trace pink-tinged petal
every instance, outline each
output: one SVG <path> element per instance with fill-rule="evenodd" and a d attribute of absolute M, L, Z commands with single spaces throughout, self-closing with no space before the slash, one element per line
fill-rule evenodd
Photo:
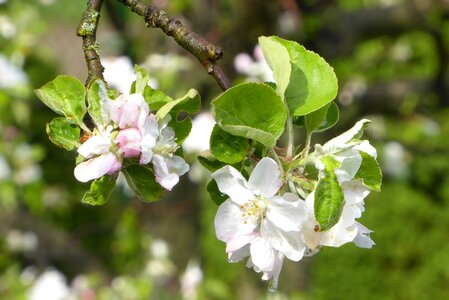
<path fill-rule="evenodd" d="M 133 94 L 129 95 L 122 95 L 118 98 L 110 103 L 110 109 L 111 119 L 122 129 L 130 127 L 138 128 L 142 128 L 144 122 L 146 117 L 149 113 L 149 109 L 148 104 L 146 104 L 142 95 L 140 94 Z"/>
<path fill-rule="evenodd" d="M 157 182 L 167 190 L 171 190 L 179 181 L 179 176 L 185 174 L 189 169 L 189 167 L 181 157 L 177 156 L 169 157 L 165 157 L 158 155 L 153 155 L 152 161 Z"/>
<path fill-rule="evenodd" d="M 233 237 L 227 240 L 226 245 L 226 252 L 232 252 L 236 251 L 249 243 L 260 236 L 258 232 L 252 232 L 252 233 L 244 235 L 238 236 Z"/>
<path fill-rule="evenodd" d="M 268 272 L 272 272 L 274 268 L 275 258 L 275 251 L 267 240 L 262 238 L 258 238 L 252 242 L 250 247 L 251 259 L 253 265 L 256 271 Z"/>
<path fill-rule="evenodd" d="M 250 70 L 251 66 L 254 62 L 252 58 L 249 55 L 245 53 L 240 53 L 242 54 L 238 54 L 234 59 L 234 66 L 238 73 L 246 74 Z"/>
<path fill-rule="evenodd" d="M 269 208 L 266 214 L 267 219 L 268 219 L 275 225 L 279 228 L 285 231 L 299 231 L 306 220 L 308 215 L 306 206 L 305 202 L 301 200 L 295 195 L 291 193 L 287 193 L 282 197 L 276 196 L 272 197 L 268 199 L 269 203 Z M 286 198 L 291 201 L 286 201 L 283 197 L 287 197 Z M 294 201 L 290 200 L 297 199 Z"/>
<path fill-rule="evenodd" d="M 152 137 L 156 140 L 159 135 L 159 126 L 156 118 L 154 114 L 151 114 L 147 116 L 144 123 L 144 129 L 143 127 L 144 136 L 148 135 Z"/>
<path fill-rule="evenodd" d="M 230 166 L 226 166 L 222 168 L 211 174 L 212 178 L 214 178 L 218 186 L 219 190 L 223 193 L 228 195 L 231 199 L 233 201 L 239 205 L 243 205 L 249 201 L 255 198 L 254 194 L 250 191 L 246 180 L 236 169 Z"/>
<path fill-rule="evenodd" d="M 117 157 L 112 153 L 109 152 L 94 158 L 92 158 L 77 165 L 74 170 L 74 174 L 77 180 L 81 182 L 86 182 L 93 179 L 99 178 L 106 174 L 117 166 Z"/>
<path fill-rule="evenodd" d="M 240 261 L 246 257 L 250 256 L 250 245 L 248 244 L 235 251 L 231 252 L 228 253 L 228 261 L 232 263 L 235 263 Z"/>
<path fill-rule="evenodd" d="M 89 158 L 108 152 L 112 144 L 110 138 L 102 136 L 92 136 L 77 149 L 78 153 L 84 157 Z"/>
<path fill-rule="evenodd" d="M 280 171 L 279 167 L 275 161 L 270 158 L 266 157 L 260 160 L 254 169 L 248 181 L 248 185 L 253 192 L 259 195 L 266 197 L 270 197 L 276 194 L 282 185 L 282 182 L 280 178 Z"/>
<path fill-rule="evenodd" d="M 299 261 L 303 256 L 306 246 L 301 236 L 299 231 L 283 231 L 276 226 L 269 220 L 266 219 L 261 222 L 261 227 L 260 231 L 261 237 L 267 240 L 271 244 L 273 248 L 277 250 L 293 261 Z"/>
<path fill-rule="evenodd" d="M 118 156 L 115 156 L 115 160 L 108 171 L 107 174 L 112 174 L 116 172 L 121 170 L 122 169 L 122 165 L 121 161 L 116 157 Z"/>
<path fill-rule="evenodd" d="M 119 145 L 120 151 L 126 158 L 139 156 L 141 152 L 141 141 L 142 137 L 140 131 L 135 128 L 130 128 L 121 130 L 120 131 L 115 140 L 115 142 Z"/>
<path fill-rule="evenodd" d="M 218 239 L 222 241 L 227 242 L 233 238 L 242 236 L 252 234 L 257 226 L 258 225 L 251 222 L 245 223 L 242 217 L 242 212 L 239 206 L 232 201 L 228 199 L 220 205 L 217 211 L 214 221 L 215 231 Z"/>

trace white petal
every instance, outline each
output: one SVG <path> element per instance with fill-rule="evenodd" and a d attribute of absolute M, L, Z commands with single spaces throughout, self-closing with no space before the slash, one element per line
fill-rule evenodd
<path fill-rule="evenodd" d="M 234 168 L 230 166 L 226 166 L 211 174 L 212 178 L 214 178 L 218 186 L 219 190 L 223 193 L 228 195 L 231 199 L 233 201 L 239 205 L 242 205 L 246 203 L 250 200 L 254 199 L 254 194 L 249 190 L 247 182 L 245 178 Z"/>
<path fill-rule="evenodd" d="M 250 250 L 251 256 L 251 260 L 253 264 L 259 270 L 264 271 L 272 271 L 274 266 L 275 258 L 274 250 L 268 241 L 262 238 L 259 238 L 251 243 Z"/>
<path fill-rule="evenodd" d="M 341 185 L 343 191 L 346 204 L 349 205 L 358 204 L 363 203 L 364 198 L 368 196 L 370 192 L 369 188 L 363 185 L 363 183 L 359 180 L 355 181 L 343 182 Z"/>
<path fill-rule="evenodd" d="M 170 172 L 169 167 L 166 160 L 161 156 L 159 155 L 153 155 L 153 160 L 152 158 L 154 173 L 155 173 L 156 181 L 163 187 L 168 190 L 171 190 L 179 181 L 179 176 L 175 173 Z"/>
<path fill-rule="evenodd" d="M 373 248 L 371 247 L 376 244 L 374 242 L 370 237 L 370 233 L 373 232 L 361 224 L 357 222 L 356 221 L 355 225 L 358 230 L 357 236 L 355 238 L 353 242 L 359 247 L 362 248 Z"/>
<path fill-rule="evenodd" d="M 235 251 L 231 252 L 228 253 L 228 261 L 232 263 L 235 263 L 240 261 L 244 258 L 250 256 L 250 245 L 248 244 L 243 247 Z"/>
<path fill-rule="evenodd" d="M 332 152 L 331 148 L 339 148 L 348 143 L 355 138 L 359 138 L 361 136 L 363 129 L 370 121 L 366 119 L 363 119 L 358 122 L 350 129 L 344 133 L 334 138 L 329 141 L 324 145 L 323 144 L 323 148 L 326 152 L 330 153 Z"/>
<path fill-rule="evenodd" d="M 282 182 L 280 178 L 280 172 L 278 164 L 271 158 L 266 157 L 259 161 L 259 162 L 254 169 L 248 181 L 248 185 L 253 192 L 257 194 L 261 195 L 265 197 L 270 197 L 276 194 L 282 185 Z"/>
<path fill-rule="evenodd" d="M 287 201 L 281 197 L 277 196 L 272 197 L 268 199 L 269 203 L 269 208 L 267 212 L 266 217 L 268 219 L 276 226 L 281 229 L 285 231 L 299 231 L 303 224 L 307 219 L 307 209 L 304 201 L 300 200 L 298 197 L 291 193 L 287 193 L 282 197 L 286 197 L 289 199 L 296 199 L 296 201 Z"/>
<path fill-rule="evenodd" d="M 277 227 L 270 221 L 268 219 L 264 219 L 261 223 L 261 237 L 268 240 L 272 247 L 280 252 L 290 259 L 294 261 L 299 261 L 303 256 L 304 252 L 306 248 L 305 244 L 302 239 L 300 233 L 297 231 L 283 231 Z"/>
<path fill-rule="evenodd" d="M 248 244 L 252 241 L 260 236 L 258 232 L 251 232 L 253 233 L 233 237 L 227 240 L 226 245 L 226 252 L 234 252 Z"/>
<path fill-rule="evenodd" d="M 280 273 L 282 269 L 282 267 L 284 256 L 283 254 L 277 251 L 275 251 L 275 259 L 273 265 L 273 270 L 270 272 L 264 272 L 262 279 L 264 280 L 268 280 L 272 279 L 272 281 L 270 284 L 270 290 L 275 292 L 278 286 L 278 281 Z"/>
<path fill-rule="evenodd" d="M 357 150 L 353 149 L 349 149 L 339 153 L 334 156 L 342 165 L 334 171 L 340 183 L 343 182 L 352 180 L 358 171 L 361 165 L 362 159 L 361 155 L 359 154 Z"/>
<path fill-rule="evenodd" d="M 82 156 L 86 158 L 90 158 L 97 155 L 108 152 L 108 151 L 112 144 L 111 139 L 103 136 L 92 136 L 77 149 L 78 153 L 82 155 Z"/>
<path fill-rule="evenodd" d="M 166 159 L 168 167 L 170 172 L 177 174 L 179 176 L 180 176 L 188 172 L 189 170 L 189 166 L 182 157 L 176 155 L 172 157 L 169 157 Z"/>
<path fill-rule="evenodd" d="M 242 212 L 238 205 L 232 201 L 228 199 L 219 206 L 218 210 L 214 220 L 215 230 L 218 239 L 227 243 L 229 239 L 250 234 L 253 233 L 254 229 L 256 228 L 256 224 L 249 222 L 245 223 L 242 217 Z"/>
<path fill-rule="evenodd" d="M 151 114 L 146 117 L 144 124 L 144 131 L 143 129 L 144 135 L 150 134 L 148 135 L 152 136 L 155 140 L 159 135 L 159 126 L 156 118 L 155 115 Z"/>
<path fill-rule="evenodd" d="M 117 158 L 114 154 L 109 152 L 109 153 L 104 154 L 94 158 L 92 158 L 77 165 L 74 170 L 74 174 L 77 180 L 81 182 L 86 182 L 90 180 L 102 177 L 104 175 L 117 165 Z"/>
<path fill-rule="evenodd" d="M 364 140 L 358 145 L 354 146 L 354 149 L 362 151 L 368 154 L 372 157 L 376 159 L 377 157 L 377 152 L 375 148 L 371 145 L 370 145 L 369 141 L 365 140 Z"/>

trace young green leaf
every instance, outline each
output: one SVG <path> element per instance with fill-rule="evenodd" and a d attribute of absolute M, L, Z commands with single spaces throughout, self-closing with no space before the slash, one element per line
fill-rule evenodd
<path fill-rule="evenodd" d="M 221 205 L 228 197 L 227 195 L 223 194 L 219 191 L 217 183 L 213 179 L 208 183 L 206 188 L 209 193 L 212 200 L 216 205 Z"/>
<path fill-rule="evenodd" d="M 215 118 L 218 124 L 223 130 L 236 136 L 240 136 L 257 141 L 268 147 L 274 147 L 277 140 L 283 132 L 287 115 L 285 106 L 282 100 L 271 87 L 265 84 L 253 83 L 245 83 L 235 86 L 229 89 L 212 101 L 212 106 Z"/>
<path fill-rule="evenodd" d="M 145 101 L 149 106 L 151 110 L 159 110 L 161 107 L 170 102 L 174 100 L 162 91 L 161 90 L 153 89 L 149 86 L 147 86 L 143 94 Z"/>
<path fill-rule="evenodd" d="M 109 118 L 108 113 L 105 109 L 107 107 L 109 99 L 108 98 L 108 93 L 105 82 L 101 79 L 97 79 L 91 83 L 87 92 L 88 112 L 94 122 L 98 126 L 104 125 L 109 122 Z"/>
<path fill-rule="evenodd" d="M 227 165 L 227 164 L 216 159 L 212 157 L 198 156 L 197 158 L 201 165 L 209 171 L 212 172 L 214 172 L 219 169 Z"/>
<path fill-rule="evenodd" d="M 316 132 L 321 132 L 333 126 L 338 121 L 339 115 L 338 107 L 334 102 L 330 102 L 330 103 L 315 111 L 311 113 L 304 116 L 307 130 L 309 133 Z"/>
<path fill-rule="evenodd" d="M 87 131 L 90 131 L 82 122 L 87 110 L 85 103 L 85 95 L 86 91 L 84 85 L 77 79 L 73 77 L 65 75 L 59 75 L 52 81 L 40 88 L 35 90 L 37 97 L 47 106 L 57 113 L 63 115 L 71 121 Z"/>
<path fill-rule="evenodd" d="M 382 173 L 378 163 L 375 158 L 371 156 L 367 153 L 359 150 L 359 153 L 362 157 L 362 162 L 360 168 L 354 178 L 363 180 L 364 185 L 376 191 L 380 191 L 382 182 Z"/>
<path fill-rule="evenodd" d="M 324 231 L 329 229 L 337 223 L 341 215 L 345 201 L 344 198 L 344 194 L 333 169 L 338 166 L 338 162 L 334 161 L 330 156 L 326 156 L 321 159 L 325 167 L 324 170 L 324 176 L 319 181 L 314 194 L 314 207 L 316 220 L 320 225 L 320 231 Z"/>
<path fill-rule="evenodd" d="M 116 184 L 116 177 L 118 176 L 112 175 L 105 175 L 98 179 L 97 179 L 91 183 L 90 190 L 85 193 L 81 201 L 82 203 L 97 206 L 105 204 L 108 200 Z"/>
<path fill-rule="evenodd" d="M 144 201 L 151 202 L 159 201 L 163 190 L 161 186 L 155 181 L 155 177 L 151 168 L 141 165 L 137 164 L 133 164 L 125 167 L 122 171 L 124 174 L 129 186 L 138 196 L 142 197 Z"/>
<path fill-rule="evenodd" d="M 56 145 L 69 151 L 70 151 L 80 146 L 80 128 L 77 126 L 69 123 L 67 119 L 63 117 L 58 117 L 53 119 L 50 123 L 48 123 L 46 127 L 46 131 L 48 135 L 50 140 Z"/>
<path fill-rule="evenodd" d="M 174 113 L 176 117 L 178 113 L 184 111 L 187 113 L 192 114 L 196 113 L 200 110 L 201 101 L 200 97 L 197 91 L 191 88 L 185 96 L 176 100 L 169 102 L 160 108 L 156 114 L 157 119 L 163 119 L 168 113 Z"/>
<path fill-rule="evenodd" d="M 271 37 L 265 37 L 265 44 L 267 44 L 266 40 L 270 39 L 270 45 L 277 43 L 282 46 L 287 50 L 290 60 L 290 68 L 285 68 L 286 60 L 283 55 L 279 62 L 270 66 L 273 70 L 274 74 L 280 73 L 284 70 L 288 73 L 289 77 L 288 85 L 285 89 L 284 96 L 291 112 L 293 116 L 297 116 L 306 115 L 322 107 L 331 101 L 336 97 L 338 89 L 337 79 L 332 67 L 321 57 L 317 54 L 306 49 L 296 42 L 282 39 L 278 37 L 273 36 Z M 278 86 L 278 93 L 282 91 L 286 75 L 282 75 L 282 82 L 276 82 Z M 280 55 L 279 51 L 275 52 Z"/>
<path fill-rule="evenodd" d="M 168 125 L 170 127 L 174 130 L 176 138 L 176 142 L 180 145 L 182 144 L 189 135 L 192 128 L 192 121 L 190 117 L 186 117 L 185 119 L 181 121 L 177 121 L 176 119 L 172 118 Z"/>
<path fill-rule="evenodd" d="M 230 164 L 238 163 L 244 159 L 247 153 L 248 147 L 249 146 L 248 139 L 230 134 L 224 131 L 217 125 L 215 125 L 212 132 L 210 139 L 210 148 L 212 155 L 219 160 L 225 163 Z"/>
<path fill-rule="evenodd" d="M 283 99 L 286 90 L 289 84 L 290 80 L 291 69 L 290 56 L 286 48 L 277 41 L 270 37 L 261 36 L 258 40 L 262 50 L 265 59 L 270 67 L 273 71 L 273 76 L 276 82 L 275 88 L 279 96 Z"/>
<path fill-rule="evenodd" d="M 144 68 L 139 66 L 140 65 L 135 65 L 134 71 L 136 75 L 136 78 L 135 85 L 133 85 L 131 93 L 136 93 L 143 94 L 145 89 L 148 85 L 149 77 L 148 71 Z"/>

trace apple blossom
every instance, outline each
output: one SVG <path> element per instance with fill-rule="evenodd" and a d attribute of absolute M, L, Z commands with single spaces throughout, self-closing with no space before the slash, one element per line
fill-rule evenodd
<path fill-rule="evenodd" d="M 86 182 L 93 179 L 99 178 L 106 174 L 110 174 L 120 170 L 122 166 L 121 161 L 115 152 L 112 151 L 113 147 L 112 132 L 113 128 L 111 124 L 105 127 L 99 127 L 96 134 L 92 136 L 77 149 L 78 153 L 86 159 L 75 167 L 74 174 L 77 180 L 82 182 Z"/>
<path fill-rule="evenodd" d="M 153 155 L 152 160 L 156 181 L 167 190 L 171 190 L 178 182 L 180 176 L 186 173 L 189 169 L 189 165 L 181 157 L 174 154 L 179 147 L 175 140 L 175 133 L 173 129 L 167 125 L 171 119 L 170 115 L 168 115 L 158 123 L 153 122 L 149 122 L 147 129 L 154 133 L 157 127 L 159 135 L 158 133 L 156 144 L 152 149 Z"/>
<path fill-rule="evenodd" d="M 263 279 L 272 279 L 276 283 L 282 263 L 279 257 L 283 255 L 292 260 L 299 261 L 303 256 L 306 247 L 299 233 L 303 224 L 307 219 L 307 213 L 305 203 L 292 193 L 285 193 L 282 197 L 276 195 L 282 185 L 279 167 L 271 158 L 263 158 L 255 167 L 248 181 L 234 168 L 230 166 L 225 166 L 212 174 L 221 192 L 231 197 L 221 204 L 214 221 L 217 238 L 227 244 L 226 250 L 231 262 L 240 261 L 243 257 L 250 256 L 249 266 L 253 266 L 256 271 L 264 273 Z"/>

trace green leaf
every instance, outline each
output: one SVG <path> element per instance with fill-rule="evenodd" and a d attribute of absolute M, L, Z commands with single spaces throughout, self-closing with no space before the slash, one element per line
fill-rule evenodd
<path fill-rule="evenodd" d="M 40 88 L 35 90 L 37 97 L 47 106 L 57 113 L 66 117 L 73 123 L 77 124 L 86 131 L 91 131 L 82 122 L 87 110 L 85 103 L 85 95 L 86 91 L 84 85 L 77 79 L 73 77 L 65 75 L 59 75 L 52 81 Z"/>
<path fill-rule="evenodd" d="M 148 85 L 145 89 L 143 96 L 144 96 L 145 101 L 149 106 L 151 110 L 158 110 L 163 106 L 169 102 L 173 101 L 173 99 L 160 90 L 154 89 L 153 89 L 149 86 Z"/>
<path fill-rule="evenodd" d="M 324 176 L 319 181 L 315 191 L 314 200 L 314 207 L 316 220 L 320 225 L 320 231 L 325 231 L 333 227 L 339 221 L 345 201 L 344 200 L 344 194 L 333 169 L 338 166 L 338 162 L 337 162 L 329 156 L 326 156 L 321 159 L 324 164 Z"/>
<path fill-rule="evenodd" d="M 215 180 L 211 180 L 207 185 L 207 190 L 209 193 L 212 200 L 215 204 L 220 205 L 229 198 L 228 196 L 224 194 L 219 191 L 217 183 L 216 184 Z"/>
<path fill-rule="evenodd" d="M 212 105 L 215 118 L 219 126 L 225 131 L 234 135 L 243 137 L 257 141 L 270 148 L 275 146 L 277 140 L 283 132 L 287 114 L 283 101 L 269 85 L 257 83 L 243 83 L 229 89 L 212 101 Z"/>
<path fill-rule="evenodd" d="M 46 131 L 48 135 L 50 140 L 56 145 L 69 151 L 70 151 L 80 146 L 80 128 L 75 125 L 69 123 L 67 119 L 63 117 L 58 117 L 53 119 L 50 123 L 48 123 L 46 127 Z"/>
<path fill-rule="evenodd" d="M 167 114 L 171 113 L 175 113 L 176 117 L 178 113 L 183 111 L 189 114 L 193 114 L 198 112 L 200 108 L 201 102 L 200 96 L 196 90 L 190 89 L 186 95 L 176 100 L 169 102 L 160 108 L 156 114 L 156 116 L 159 120 L 164 118 Z"/>
<path fill-rule="evenodd" d="M 338 121 L 339 115 L 338 107 L 334 102 L 330 102 L 330 103 L 315 111 L 309 114 L 304 116 L 306 126 L 308 133 L 325 131 L 327 129 L 333 126 Z"/>
<path fill-rule="evenodd" d="M 155 177 L 152 169 L 146 166 L 141 165 L 137 164 L 133 164 L 125 167 L 122 171 L 124 174 L 129 186 L 138 196 L 142 197 L 144 201 L 151 202 L 159 201 L 163 190 L 161 186 L 155 181 Z"/>
<path fill-rule="evenodd" d="M 97 126 L 103 125 L 109 121 L 109 117 L 106 108 L 108 104 L 109 99 L 108 98 L 108 93 L 105 82 L 100 79 L 96 79 L 90 86 L 87 92 L 88 112 L 94 122 Z"/>
<path fill-rule="evenodd" d="M 204 168 L 211 172 L 214 172 L 219 169 L 227 165 L 227 164 L 216 159 L 212 157 L 198 156 L 198 160 Z"/>
<path fill-rule="evenodd" d="M 339 110 L 338 106 L 335 102 L 331 102 L 329 108 L 328 108 L 326 116 L 324 120 L 316 130 L 315 128 L 315 132 L 322 132 L 332 127 L 336 124 L 339 119 Z"/>
<path fill-rule="evenodd" d="M 131 93 L 145 94 L 144 93 L 145 89 L 148 85 L 149 77 L 148 71 L 144 68 L 139 66 L 140 65 L 135 65 L 134 71 L 136 75 L 136 79 L 134 87 L 130 88 L 132 89 Z"/>
<path fill-rule="evenodd" d="M 210 148 L 212 155 L 221 161 L 228 164 L 232 164 L 237 163 L 243 160 L 246 156 L 249 144 L 248 139 L 241 137 L 235 136 L 222 130 L 218 125 L 215 125 L 211 134 L 210 141 Z"/>
<path fill-rule="evenodd" d="M 174 130 L 176 138 L 176 141 L 180 146 L 188 136 L 190 133 L 192 126 L 192 121 L 190 117 L 186 117 L 185 119 L 181 121 L 177 121 L 176 119 L 172 118 L 168 125 L 170 127 Z"/>
<path fill-rule="evenodd" d="M 279 96 L 283 98 L 290 81 L 291 67 L 290 60 L 290 56 L 286 48 L 281 44 L 277 41 L 270 37 L 261 36 L 258 40 L 265 59 L 270 67 L 273 71 L 273 76 L 276 82 L 275 88 Z"/>
<path fill-rule="evenodd" d="M 367 153 L 359 150 L 359 152 L 362 158 L 362 162 L 360 167 L 357 173 L 354 178 L 363 180 L 364 185 L 376 191 L 380 191 L 382 182 L 382 173 L 378 163 L 375 158 L 371 156 Z"/>
<path fill-rule="evenodd" d="M 98 179 L 97 179 L 91 183 L 90 190 L 85 193 L 81 201 L 82 203 L 97 206 L 105 204 L 108 200 L 115 186 L 116 182 L 116 175 L 105 175 Z"/>
<path fill-rule="evenodd" d="M 286 67 L 286 63 L 285 55 L 278 51 L 276 54 L 282 57 L 279 62 L 271 65 L 274 74 L 281 73 L 284 69 L 289 75 L 289 79 L 288 84 L 283 95 L 293 116 L 297 116 L 306 115 L 322 107 L 331 101 L 336 97 L 338 89 L 338 84 L 337 79 L 332 67 L 321 57 L 317 54 L 311 51 L 306 50 L 303 46 L 295 42 L 282 39 L 278 37 L 273 36 L 271 37 L 264 37 L 264 39 L 270 39 L 271 44 L 277 43 L 285 47 L 290 58 L 290 68 Z M 282 82 L 276 82 L 278 87 L 278 94 L 284 90 L 285 80 L 286 75 L 282 75 Z"/>

